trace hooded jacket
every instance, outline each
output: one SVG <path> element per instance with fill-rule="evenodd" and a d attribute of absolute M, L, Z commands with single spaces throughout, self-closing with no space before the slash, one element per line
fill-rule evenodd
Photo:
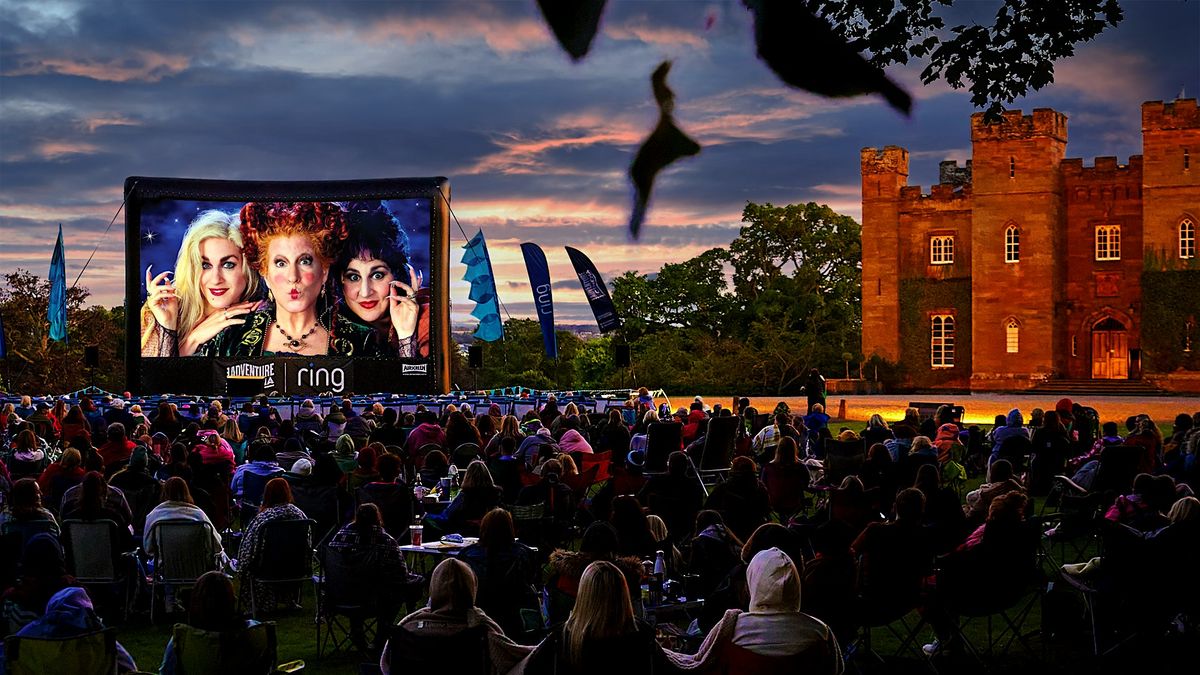
<path fill-rule="evenodd" d="M 60 639 L 76 637 L 102 630 L 104 626 L 97 615 L 89 596 L 83 588 L 71 586 L 60 590 L 51 597 L 46 605 L 44 614 L 23 627 L 15 634 L 20 637 L 47 639 Z M 136 671 L 137 667 L 130 655 L 121 644 L 116 643 L 118 672 L 127 672 Z M 5 666 L 4 647 L 0 643 L 0 675 L 6 672 Z"/>
<path fill-rule="evenodd" d="M 844 671 L 840 647 L 830 628 L 819 620 L 800 611 L 801 583 L 799 574 L 791 559 L 778 548 L 770 548 L 755 555 L 746 572 L 750 597 L 749 612 L 729 610 L 707 636 L 698 651 L 684 667 L 690 670 L 715 670 L 719 672 L 797 672 L 836 675 Z"/>
<path fill-rule="evenodd" d="M 1024 420 L 1022 414 L 1019 409 L 1014 408 L 1007 413 L 1006 420 L 1006 425 L 998 428 L 993 431 L 993 438 L 996 446 L 998 446 L 1008 439 L 1014 437 L 1021 437 L 1027 440 L 1032 439 L 1029 430 L 1024 427 Z"/>
<path fill-rule="evenodd" d="M 564 433 L 558 442 L 561 452 L 566 453 L 580 452 L 587 454 L 593 454 L 593 447 L 584 438 L 580 432 L 574 429 L 570 429 Z"/>

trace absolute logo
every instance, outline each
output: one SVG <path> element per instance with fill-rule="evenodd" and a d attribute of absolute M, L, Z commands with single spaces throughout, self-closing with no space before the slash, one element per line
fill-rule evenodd
<path fill-rule="evenodd" d="M 589 269 L 579 273 L 578 276 L 586 296 L 589 301 L 596 300 L 604 297 L 605 293 L 602 283 Z"/>
<path fill-rule="evenodd" d="M 275 386 L 275 364 L 271 363 L 263 364 L 250 364 L 244 363 L 228 366 L 226 370 L 226 378 L 235 379 L 262 379 L 262 384 L 265 390 Z"/>
<path fill-rule="evenodd" d="M 403 375 L 421 374 L 422 375 L 427 374 L 427 369 L 428 365 L 424 363 L 415 364 L 405 363 L 401 365 L 401 371 Z"/>

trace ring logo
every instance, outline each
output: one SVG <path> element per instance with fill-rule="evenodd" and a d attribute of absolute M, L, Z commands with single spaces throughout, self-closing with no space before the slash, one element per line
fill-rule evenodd
<path fill-rule="evenodd" d="M 417 364 L 412 364 L 406 363 L 401 365 L 403 375 L 418 374 L 427 374 L 427 364 L 423 363 Z"/>

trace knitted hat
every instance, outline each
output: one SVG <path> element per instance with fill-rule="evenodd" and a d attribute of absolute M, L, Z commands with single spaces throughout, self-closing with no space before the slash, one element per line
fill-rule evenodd
<path fill-rule="evenodd" d="M 306 476 L 311 474 L 313 467 L 313 462 L 306 458 L 300 458 L 295 461 L 291 468 L 291 473 Z"/>
<path fill-rule="evenodd" d="M 349 435 L 343 434 L 337 438 L 335 446 L 335 455 L 346 457 L 353 457 L 355 454 L 355 444 L 352 438 Z"/>

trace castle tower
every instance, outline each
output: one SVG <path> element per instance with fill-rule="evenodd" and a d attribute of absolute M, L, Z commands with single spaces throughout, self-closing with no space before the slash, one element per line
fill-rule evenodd
<path fill-rule="evenodd" d="M 972 389 L 1022 389 L 1033 378 L 1052 373 L 1064 334 L 1057 316 L 1062 310 L 1063 267 L 1058 262 L 1066 246 L 1063 224 L 1065 218 L 1060 169 L 1067 143 L 1067 118 L 1051 109 L 1038 109 L 1029 115 L 1007 110 L 1000 122 L 986 123 L 981 112 L 971 116 L 973 153 L 972 172 L 973 195 L 972 232 Z"/>
<path fill-rule="evenodd" d="M 862 203 L 862 350 L 866 357 L 876 354 L 893 362 L 900 360 L 899 291 L 900 267 L 899 192 L 907 183 L 909 160 L 907 150 L 896 146 L 887 146 L 881 150 L 871 147 L 861 149 Z"/>
<path fill-rule="evenodd" d="M 1143 224 L 1145 255 L 1158 257 L 1160 268 L 1173 266 L 1180 260 L 1179 228 L 1183 220 L 1188 219 L 1200 230 L 1200 148 L 1200 110 L 1195 99 L 1181 99 L 1171 102 L 1151 101 L 1142 104 L 1143 160 Z"/>

